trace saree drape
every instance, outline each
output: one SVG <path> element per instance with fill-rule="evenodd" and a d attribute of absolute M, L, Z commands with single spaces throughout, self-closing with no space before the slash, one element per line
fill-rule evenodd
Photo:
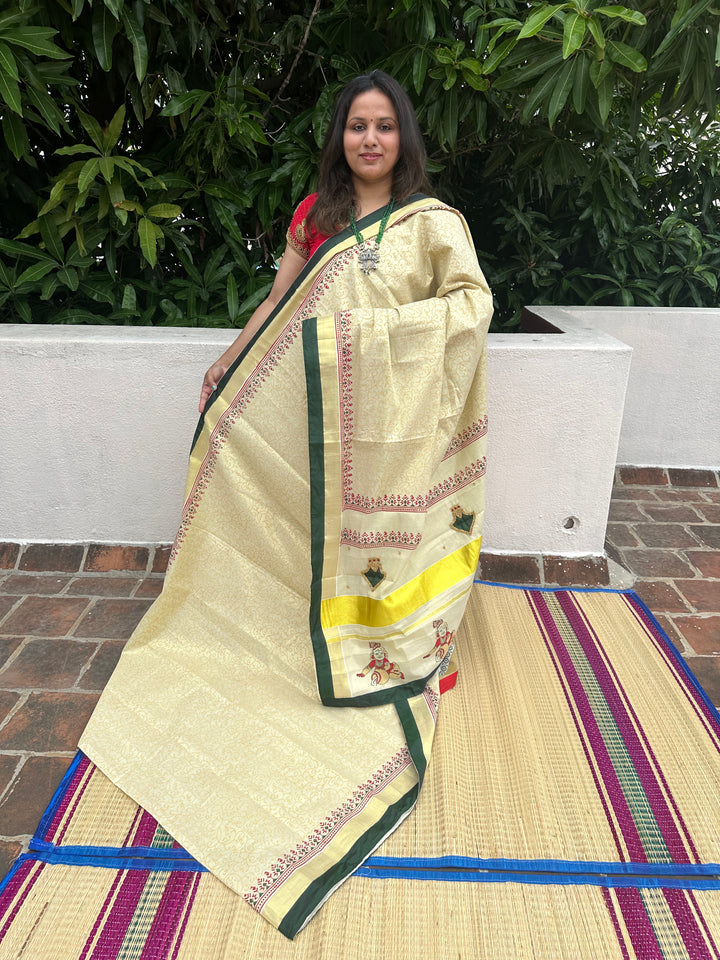
<path fill-rule="evenodd" d="M 493 303 L 461 214 L 434 199 L 416 195 L 394 211 L 383 236 L 378 269 L 367 275 L 359 269 L 357 240 L 346 230 L 323 245 L 223 379 L 200 423 L 192 449 L 183 515 L 162 594 L 137 628 L 83 736 L 79 747 L 124 791 L 153 814 L 178 842 L 286 936 L 293 938 L 328 896 L 412 810 L 430 754 L 442 675 L 449 676 L 456 632 L 471 586 L 481 540 L 487 427 L 485 341 Z M 375 213 L 359 223 L 365 242 L 373 244 L 381 218 Z"/>

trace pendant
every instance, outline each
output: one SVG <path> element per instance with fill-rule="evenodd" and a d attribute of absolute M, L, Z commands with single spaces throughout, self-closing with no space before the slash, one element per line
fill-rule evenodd
<path fill-rule="evenodd" d="M 366 274 L 368 274 L 376 269 L 379 262 L 379 252 L 375 247 L 371 248 L 364 244 L 360 249 L 358 257 L 360 268 Z"/>

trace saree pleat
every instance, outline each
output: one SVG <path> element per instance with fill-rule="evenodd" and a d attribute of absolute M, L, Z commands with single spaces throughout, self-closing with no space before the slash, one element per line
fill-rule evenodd
<path fill-rule="evenodd" d="M 429 757 L 443 677 L 451 674 L 454 639 L 472 582 L 482 531 L 486 428 L 484 343 L 492 302 L 461 215 L 435 200 L 416 196 L 395 211 L 382 240 L 380 267 L 370 275 L 361 273 L 356 240 L 345 231 L 324 244 L 224 378 L 201 420 L 190 459 L 184 511 L 163 592 L 134 634 L 81 740 L 81 748 L 117 786 L 154 815 L 182 846 L 289 938 L 296 934 L 328 896 L 412 810 Z M 374 214 L 359 224 L 370 243 L 379 220 Z"/>

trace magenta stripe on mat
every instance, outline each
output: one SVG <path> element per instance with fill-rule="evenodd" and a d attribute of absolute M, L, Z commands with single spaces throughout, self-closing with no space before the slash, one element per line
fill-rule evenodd
<path fill-rule="evenodd" d="M 578 735 L 578 739 L 587 761 L 589 770 L 596 788 L 600 802 L 607 819 L 608 824 L 620 861 L 625 861 L 625 853 L 619 836 L 617 832 L 610 808 L 591 757 L 591 748 L 587 739 L 584 735 L 577 707 L 573 701 L 569 683 L 562 671 L 560 664 L 553 653 L 552 645 L 544 630 L 542 622 L 538 612 L 533 605 L 531 595 L 526 593 L 526 598 L 530 604 L 532 614 L 543 637 L 551 661 L 554 667 L 576 730 Z"/>
<path fill-rule="evenodd" d="M 630 960 L 630 957 L 621 927 L 616 908 L 609 890 L 610 889 L 604 888 L 602 890 L 606 906 L 610 915 L 611 919 L 618 941 L 622 954 L 623 960 Z"/>
<path fill-rule="evenodd" d="M 131 841 L 130 846 L 137 846 L 150 847 L 158 826 L 157 820 L 146 811 L 141 809 L 141 815 L 140 821 L 137 830 Z"/>
<path fill-rule="evenodd" d="M 708 947 L 705 936 L 698 923 L 697 918 L 689 904 L 686 891 L 674 889 L 664 889 L 663 893 L 689 955 L 694 960 L 718 960 L 718 953 L 714 943 L 711 938 L 712 949 Z"/>
<path fill-rule="evenodd" d="M 2 941 L 17 914 L 27 898 L 45 865 L 29 860 L 20 864 L 15 873 L 3 891 L 3 899 L 8 907 L 23 888 L 25 888 L 22 896 L 14 906 L 0 932 L 0 943 Z"/>
<path fill-rule="evenodd" d="M 623 919 L 636 957 L 640 960 L 667 960 L 663 955 L 640 893 L 637 889 L 629 888 L 622 888 L 615 891 L 620 907 Z"/>
<path fill-rule="evenodd" d="M 71 803 L 74 812 L 87 784 L 83 785 L 77 797 L 75 795 L 91 763 L 87 758 L 82 758 L 70 782 L 64 792 L 50 827 L 42 839 L 51 842 L 60 843 L 67 829 L 69 822 L 65 826 L 59 837 L 55 839 L 55 833 Z"/>
<path fill-rule="evenodd" d="M 172 956 L 170 960 L 177 960 L 178 953 L 184 937 L 186 928 L 190 917 L 201 878 L 201 873 L 195 874 L 191 891 L 182 920 L 180 929 Z"/>
<path fill-rule="evenodd" d="M 110 908 L 117 889 L 122 879 L 122 872 L 118 872 L 115 877 L 101 909 L 95 921 L 78 960 L 85 960 L 98 932 L 101 927 Z"/>
<path fill-rule="evenodd" d="M 194 897 L 194 892 L 199 874 L 194 875 L 183 872 L 170 875 L 163 892 L 141 953 L 138 960 L 166 960 L 170 955 L 169 951 L 179 927 L 186 917 L 186 906 Z M 178 942 L 174 953 L 177 953 Z"/>
<path fill-rule="evenodd" d="M 574 703 L 579 711 L 583 726 L 583 733 L 589 740 L 606 789 L 632 861 L 647 862 L 647 856 L 635 822 L 586 693 L 543 594 L 528 591 L 526 595 L 538 614 L 547 641 L 553 650 L 571 690 Z"/>
<path fill-rule="evenodd" d="M 613 668 L 608 667 L 609 659 L 600 642 L 572 595 L 566 592 L 556 594 L 560 606 L 574 632 L 589 663 L 612 716 L 621 734 L 634 768 L 674 864 L 692 862 L 688 853 L 688 847 L 697 863 L 700 859 L 689 832 L 666 783 L 664 785 L 673 807 L 674 817 L 660 782 L 659 764 L 644 733 L 639 736 L 640 724 L 627 695 Z M 675 817 L 682 823 L 684 838 L 680 833 Z"/>
<path fill-rule="evenodd" d="M 716 749 L 720 754 L 720 730 L 715 712 L 698 692 L 693 682 L 677 657 L 673 653 L 666 638 L 661 631 L 652 621 L 634 596 L 630 594 L 623 594 L 625 601 L 632 611 L 637 621 L 641 625 L 677 681 L 683 690 L 693 710 L 703 724 Z"/>
<path fill-rule="evenodd" d="M 689 889 L 686 893 L 689 904 L 691 905 L 695 915 L 698 919 L 699 924 L 703 931 L 714 952 L 713 957 L 720 957 L 720 952 L 714 938 L 711 933 L 706 919 L 697 902 L 695 891 Z"/>
<path fill-rule="evenodd" d="M 92 952 L 89 956 L 90 960 L 114 960 L 119 949 L 123 942 L 129 926 L 133 918 L 145 886 L 151 874 L 150 870 L 127 870 L 120 884 L 120 887 L 104 922 L 98 939 Z M 86 951 L 83 951 L 82 960 Z"/>

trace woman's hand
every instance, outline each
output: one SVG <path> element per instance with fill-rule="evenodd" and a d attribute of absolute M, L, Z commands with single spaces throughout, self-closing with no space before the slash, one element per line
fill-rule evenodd
<path fill-rule="evenodd" d="M 215 391 L 218 383 L 227 370 L 229 365 L 219 360 L 210 367 L 205 374 L 202 386 L 198 412 L 203 413 L 208 399 Z"/>

